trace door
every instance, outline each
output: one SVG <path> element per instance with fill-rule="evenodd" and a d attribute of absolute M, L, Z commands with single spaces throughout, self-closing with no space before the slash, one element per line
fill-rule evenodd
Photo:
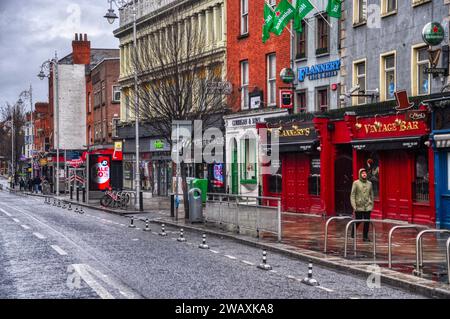
<path fill-rule="evenodd" d="M 231 190 L 232 194 L 238 194 L 238 159 L 237 144 L 235 140 L 233 140 L 232 147 L 232 152 L 231 171 L 231 182 L 232 188 Z"/>
<path fill-rule="evenodd" d="M 346 146 L 338 146 L 338 153 L 335 162 L 335 207 L 337 215 L 351 215 L 353 210 L 351 206 L 350 199 L 350 195 L 352 187 L 353 179 L 353 167 L 352 150 L 351 146 L 344 145 Z"/>
<path fill-rule="evenodd" d="M 168 196 L 168 181 L 167 166 L 167 162 L 163 161 L 158 161 L 157 168 L 157 174 L 158 188 L 157 186 L 159 196 Z"/>
<path fill-rule="evenodd" d="M 310 200 L 308 187 L 309 165 L 309 156 L 302 154 L 288 154 L 283 156 L 282 172 L 283 180 L 283 192 L 284 202 L 283 206 L 284 210 L 292 212 L 299 212 L 308 213 L 310 208 Z"/>
<path fill-rule="evenodd" d="M 438 194 L 440 197 L 440 207 L 439 211 L 440 215 L 440 227 L 443 228 L 450 229 L 450 175 L 449 171 L 450 165 L 450 152 L 440 152 L 439 154 L 441 163 L 440 170 L 438 174 L 440 181 L 439 180 L 440 185 L 439 189 L 442 191 Z"/>
<path fill-rule="evenodd" d="M 395 150 L 397 151 L 389 152 L 384 154 L 384 160 L 382 164 L 383 176 L 385 193 L 385 202 L 384 217 L 388 219 L 403 220 L 408 221 L 409 214 L 409 210 L 411 186 L 411 177 L 409 173 L 410 169 L 410 163 L 408 155 L 405 151 Z"/>

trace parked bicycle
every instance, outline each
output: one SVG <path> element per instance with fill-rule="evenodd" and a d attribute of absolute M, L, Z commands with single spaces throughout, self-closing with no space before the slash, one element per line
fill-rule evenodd
<path fill-rule="evenodd" d="M 129 193 L 121 191 L 114 191 L 110 189 L 105 192 L 105 195 L 101 198 L 100 203 L 103 207 L 124 208 L 128 207 L 130 203 L 131 199 L 131 195 Z"/>

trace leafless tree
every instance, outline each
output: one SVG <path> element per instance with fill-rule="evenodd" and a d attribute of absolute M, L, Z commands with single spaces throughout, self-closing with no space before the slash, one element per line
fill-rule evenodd
<path fill-rule="evenodd" d="M 152 34 L 141 39 L 132 60 L 132 65 L 138 73 L 139 82 L 138 91 L 138 100 L 140 120 L 148 125 L 159 135 L 166 138 L 172 147 L 172 122 L 179 120 L 201 120 L 203 124 L 203 130 L 213 127 L 220 127 L 223 120 L 223 116 L 229 109 L 227 102 L 231 102 L 226 97 L 222 84 L 226 82 L 225 76 L 226 68 L 223 58 L 225 48 L 216 46 L 211 38 L 207 39 L 206 33 L 190 21 L 179 18 L 174 13 L 162 19 L 160 27 L 165 31 Z M 181 170 L 182 184 L 184 203 L 187 203 L 187 188 L 185 168 L 185 163 L 181 162 L 180 166 Z M 133 90 L 129 90 L 130 111 L 134 110 L 133 95 Z M 184 205 L 186 212 L 188 205 Z"/>
<path fill-rule="evenodd" d="M 12 105 L 7 102 L 4 106 L 0 107 L 0 116 L 1 120 L 0 125 L 0 156 L 3 156 L 5 160 L 11 161 L 12 149 L 12 138 L 13 132 L 11 124 L 13 123 L 14 127 L 14 160 L 16 169 L 20 167 L 16 164 L 21 162 L 19 160 L 22 154 L 22 150 L 24 146 L 24 137 L 23 130 L 26 120 L 26 116 L 23 105 L 18 104 Z"/>

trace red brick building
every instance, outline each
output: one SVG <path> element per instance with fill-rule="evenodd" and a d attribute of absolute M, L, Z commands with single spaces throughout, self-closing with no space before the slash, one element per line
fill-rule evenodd
<path fill-rule="evenodd" d="M 225 117 L 226 127 L 226 148 L 227 178 L 228 192 L 236 194 L 261 195 L 262 176 L 259 161 L 259 151 L 256 124 L 263 122 L 268 118 L 288 113 L 286 109 L 280 109 L 279 89 L 286 86 L 279 77 L 281 69 L 291 67 L 290 48 L 290 34 L 287 29 L 279 36 L 272 34 L 270 39 L 264 44 L 262 40 L 262 29 L 264 21 L 264 0 L 229 0 L 227 6 L 227 78 L 233 85 L 233 92 L 230 96 L 228 101 L 234 113 Z"/>

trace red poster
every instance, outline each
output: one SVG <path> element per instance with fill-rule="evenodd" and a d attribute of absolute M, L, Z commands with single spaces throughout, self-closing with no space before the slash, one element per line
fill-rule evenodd
<path fill-rule="evenodd" d="M 97 162 L 95 165 L 95 175 L 94 180 L 97 185 L 99 190 L 104 190 L 109 188 L 110 186 L 110 158 L 106 156 L 100 156 L 97 158 Z"/>

